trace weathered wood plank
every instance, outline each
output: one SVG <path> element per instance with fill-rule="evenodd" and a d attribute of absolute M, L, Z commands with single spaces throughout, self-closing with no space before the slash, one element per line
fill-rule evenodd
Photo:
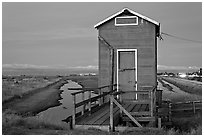
<path fill-rule="evenodd" d="M 114 127 L 113 121 L 114 123 L 113 118 L 113 95 L 111 95 L 110 102 L 110 113 L 109 111 L 110 115 L 110 130 L 113 132 L 115 130 Z"/>
<path fill-rule="evenodd" d="M 136 104 L 132 111 L 133 112 L 138 112 L 142 104 Z"/>
<path fill-rule="evenodd" d="M 141 124 L 136 121 L 124 108 L 113 98 L 113 102 L 127 115 L 138 127 L 142 127 Z"/>
<path fill-rule="evenodd" d="M 113 115 L 114 119 L 113 117 L 114 123 L 112 124 L 117 125 L 119 118 L 120 110 L 116 105 L 113 111 Z M 101 124 L 104 125 L 108 125 L 109 123 L 109 118 L 107 115 L 108 118 Z M 122 107 L 126 108 L 130 105 L 128 104 L 127 104 Z"/>
<path fill-rule="evenodd" d="M 99 125 L 103 125 L 104 122 L 108 120 L 107 124 L 111 124 L 109 123 L 110 117 L 110 109 L 108 109 L 107 113 L 106 113 L 101 117 L 98 119 L 97 118 L 97 122 L 96 120 L 93 124 Z M 115 107 L 113 109 L 113 114 L 117 111 L 118 109 L 119 108 Z M 114 116 L 115 115 L 113 115 L 113 116 Z"/>
<path fill-rule="evenodd" d="M 149 115 L 150 115 L 152 114 L 148 111 L 144 111 L 140 112 L 130 112 L 131 115 L 134 116 Z"/>
<path fill-rule="evenodd" d="M 78 103 L 76 103 L 76 108 L 82 105 L 87 104 L 87 103 L 96 101 L 100 98 L 110 94 L 116 91 L 117 90 L 113 90 L 113 91 L 103 93 L 103 94 L 90 98 Z"/>
<path fill-rule="evenodd" d="M 155 117 L 135 117 L 135 120 L 140 121 L 155 121 Z M 128 117 L 123 117 L 123 120 L 128 121 L 133 121 Z"/>
<path fill-rule="evenodd" d="M 77 124 L 86 124 L 86 122 L 93 119 L 99 115 L 104 114 L 106 110 L 107 111 L 109 108 L 109 104 L 103 104 L 102 106 L 93 108 L 92 111 L 93 109 L 92 113 L 93 112 L 90 117 L 90 115 L 88 115 L 85 111 L 85 115 L 83 116 L 79 119 L 77 117 Z"/>
<path fill-rule="evenodd" d="M 141 106 L 139 110 L 139 112 L 141 112 L 145 111 L 147 104 L 141 104 Z"/>
<path fill-rule="evenodd" d="M 129 107 L 126 108 L 122 105 L 126 110 L 127 111 L 130 113 L 133 109 L 135 106 L 135 104 L 130 104 Z"/>
<path fill-rule="evenodd" d="M 123 103 L 138 104 L 150 104 L 152 102 L 149 100 L 123 100 Z"/>
<path fill-rule="evenodd" d="M 74 94 L 73 99 L 73 108 L 72 112 L 73 110 L 72 115 L 72 128 L 75 128 L 75 120 L 76 108 L 75 109 L 76 98 Z"/>

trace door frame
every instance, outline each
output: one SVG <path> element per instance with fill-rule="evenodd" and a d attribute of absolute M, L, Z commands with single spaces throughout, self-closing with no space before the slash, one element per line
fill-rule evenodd
<path fill-rule="evenodd" d="M 137 51 L 139 50 L 135 49 L 117 49 L 117 92 L 119 88 L 119 78 L 118 73 L 119 75 L 118 71 L 119 63 L 119 52 L 124 51 L 134 51 L 135 55 L 135 81 L 137 81 L 137 69 L 138 71 L 137 66 Z M 134 86 L 136 86 L 135 89 L 137 92 L 137 84 Z"/>

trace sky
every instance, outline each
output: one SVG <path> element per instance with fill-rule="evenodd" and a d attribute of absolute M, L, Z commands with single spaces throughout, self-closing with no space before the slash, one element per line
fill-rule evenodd
<path fill-rule="evenodd" d="M 57 68 L 70 67 L 86 67 L 93 68 L 98 65 L 98 54 L 97 31 L 94 27 L 95 24 L 126 7 L 130 8 L 132 10 L 155 20 L 161 24 L 161 31 L 166 33 L 187 39 L 202 41 L 202 3 L 160 3 L 156 2 L 152 3 L 141 3 L 137 2 L 129 3 L 87 3 L 81 3 L 83 2 L 73 3 L 69 2 L 65 3 L 6 3 L 4 2 L 2 6 L 2 66 L 13 67 L 11 66 L 44 67 L 53 67 Z M 173 38 L 163 35 L 163 41 L 158 40 L 158 64 L 159 68 L 177 68 L 202 67 L 202 44 Z"/>

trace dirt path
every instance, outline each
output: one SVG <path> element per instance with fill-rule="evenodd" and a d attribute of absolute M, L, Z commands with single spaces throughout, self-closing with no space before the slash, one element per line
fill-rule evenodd
<path fill-rule="evenodd" d="M 3 110 L 8 109 L 10 109 L 24 116 L 34 115 L 51 107 L 53 107 L 61 104 L 59 102 L 58 100 L 60 99 L 60 93 L 63 92 L 59 90 L 61 86 L 68 82 L 64 79 L 62 79 L 54 83 L 43 88 L 37 89 L 36 92 L 33 93 L 25 96 L 20 99 L 17 99 L 13 101 L 3 104 Z"/>

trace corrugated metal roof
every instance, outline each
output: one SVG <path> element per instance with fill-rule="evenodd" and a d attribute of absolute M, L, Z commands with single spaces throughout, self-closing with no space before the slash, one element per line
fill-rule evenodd
<path fill-rule="evenodd" d="M 110 20 L 122 13 L 126 10 L 135 15 L 148 21 L 158 26 L 161 26 L 159 25 L 161 24 L 156 21 L 150 18 L 140 14 L 134 11 L 127 8 L 125 8 L 120 11 L 116 13 L 102 21 L 96 24 L 94 27 L 97 28 L 101 25 Z"/>

